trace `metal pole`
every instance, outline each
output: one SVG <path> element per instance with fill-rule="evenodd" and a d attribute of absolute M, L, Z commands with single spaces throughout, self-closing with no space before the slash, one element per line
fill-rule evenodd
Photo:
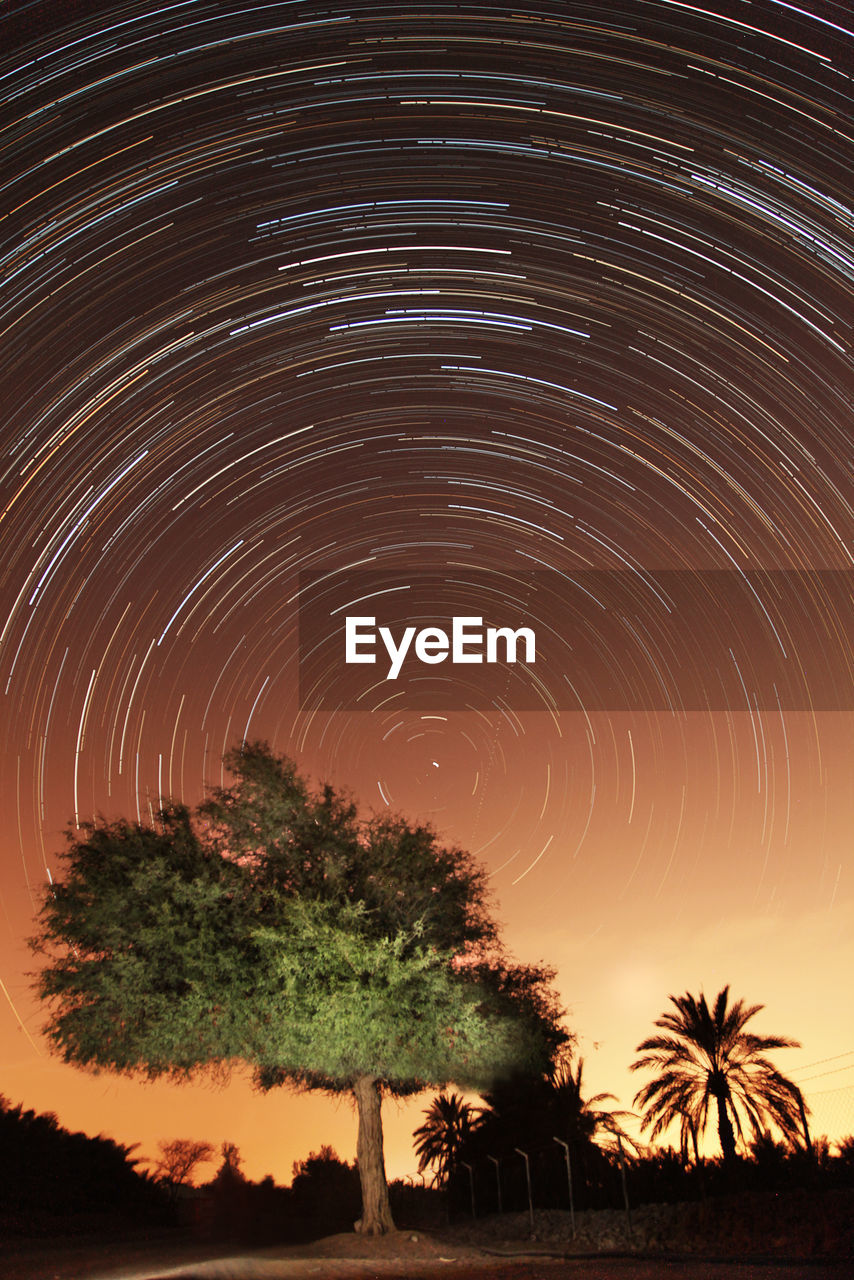
<path fill-rule="evenodd" d="M 490 1155 L 486 1158 L 495 1165 L 496 1169 L 497 1190 L 498 1200 L 498 1210 L 499 1214 L 503 1214 L 502 1195 L 500 1172 L 500 1159 Z"/>
<path fill-rule="evenodd" d="M 622 1141 L 618 1134 L 618 1146 L 622 1188 L 627 1220 L 628 1237 L 630 1241 L 632 1237 L 632 1220 L 626 1181 L 625 1166 L 623 1155 Z"/>
<path fill-rule="evenodd" d="M 567 1175 L 572 1235 L 574 1239 L 576 1236 L 576 1224 L 575 1217 L 573 1187 L 568 1143 L 554 1136 L 553 1140 L 564 1148 Z"/>
<path fill-rule="evenodd" d="M 462 1166 L 468 1170 L 470 1183 L 471 1206 L 472 1218 L 476 1217 L 476 1212 L 475 1197 L 473 1175 L 473 1169 L 471 1165 L 465 1162 L 461 1162 Z"/>
<path fill-rule="evenodd" d="M 534 1217 L 532 1197 L 529 1158 L 527 1153 L 517 1148 L 514 1150 L 522 1156 L 525 1162 L 528 1197 L 530 1226 L 532 1236 L 534 1232 Z"/>

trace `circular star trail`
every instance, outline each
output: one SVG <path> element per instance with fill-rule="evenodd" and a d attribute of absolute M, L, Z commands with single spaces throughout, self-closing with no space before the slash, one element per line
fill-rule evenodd
<path fill-rule="evenodd" d="M 760 626 L 794 673 L 823 662 L 829 643 L 851 664 L 842 610 L 852 563 L 852 291 L 854 287 L 854 24 L 847 6 L 778 0 L 508 5 L 333 3 L 104 3 L 86 7 L 57 1 L 19 6 L 0 21 L 0 243 L 4 409 L 0 463 L 0 720 L 10 1015 L 31 1029 L 19 940 L 66 826 L 101 812 L 149 819 L 169 795 L 193 802 L 219 775 L 222 752 L 243 738 L 266 738 L 313 775 L 351 786 L 366 804 L 423 816 L 484 859 L 518 938 L 542 936 L 559 966 L 574 964 L 565 934 L 630 929 L 641 913 L 682 922 L 702 883 L 702 924 L 711 929 L 738 901 L 759 912 L 828 911 L 851 895 L 840 840 L 853 815 L 843 777 L 849 718 L 754 696 L 750 653 L 732 655 L 745 700 L 677 713 L 679 665 L 698 661 L 727 614 L 704 574 L 813 574 L 792 614 L 765 597 Z M 561 670 L 576 700 L 416 709 L 379 693 L 364 711 L 306 708 L 298 696 L 300 574 L 358 584 L 371 572 L 508 584 L 545 628 L 550 618 L 537 584 L 619 572 L 642 586 L 656 573 L 695 575 L 690 653 L 652 624 L 602 653 L 606 681 L 635 689 L 635 709 L 585 707 L 583 670 Z M 562 975 L 570 1003 L 584 980 Z M 827 612 L 820 643 L 810 621 Z"/>

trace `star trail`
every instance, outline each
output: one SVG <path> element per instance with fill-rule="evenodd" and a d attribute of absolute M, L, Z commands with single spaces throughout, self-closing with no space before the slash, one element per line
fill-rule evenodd
<path fill-rule="evenodd" d="M 634 1092 L 625 1068 L 671 990 L 731 984 L 816 1059 L 838 1053 L 851 995 L 836 991 L 832 1024 L 821 1002 L 836 973 L 851 970 L 851 741 L 854 680 L 848 571 L 854 569 L 854 91 L 854 23 L 846 4 L 740 0 L 504 4 L 112 2 L 45 0 L 0 10 L 0 334 L 4 406 L 0 463 L 0 794 L 3 812 L 0 1090 L 127 1141 L 173 1137 L 190 1110 L 201 1137 L 241 1143 L 250 1175 L 281 1175 L 329 1132 L 349 1159 L 349 1121 L 317 1100 L 257 1097 L 237 1083 L 238 1114 L 210 1092 L 92 1081 L 46 1058 L 26 974 L 33 908 L 69 826 L 98 813 L 148 819 L 170 795 L 193 804 L 221 775 L 222 752 L 243 738 L 266 738 L 314 777 L 350 787 L 365 805 L 427 819 L 487 863 L 513 950 L 556 965 L 593 1091 Z M 503 598 L 552 629 L 563 583 L 590 595 L 578 608 L 589 641 L 609 603 L 591 584 L 621 574 L 639 610 L 600 649 L 601 681 L 635 693 L 592 701 L 579 651 L 563 649 L 559 669 L 534 668 L 534 702 L 514 703 L 511 683 L 485 704 L 456 693 L 426 709 L 382 687 L 356 709 L 300 699 L 300 584 L 357 597 L 372 573 L 402 583 L 432 573 L 466 613 L 492 613 Z M 680 706 L 679 670 L 698 670 L 732 610 L 715 586 L 724 570 L 755 596 L 756 643 L 733 644 L 707 711 Z M 767 644 L 793 674 L 831 669 L 831 698 L 757 692 Z M 691 628 L 669 629 L 660 585 L 673 572 L 689 585 Z M 854 1105 L 835 1113 L 837 1077 L 812 1102 L 820 1131 L 854 1130 Z M 414 1104 L 389 1131 L 390 1167 L 407 1171 Z M 329 658 L 312 667 L 318 689 L 335 684 Z"/>

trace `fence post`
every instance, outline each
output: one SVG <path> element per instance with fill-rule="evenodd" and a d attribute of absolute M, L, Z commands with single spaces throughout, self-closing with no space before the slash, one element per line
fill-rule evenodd
<path fill-rule="evenodd" d="M 568 1143 L 557 1137 L 552 1139 L 564 1148 L 567 1176 L 572 1233 L 573 1239 L 576 1237 L 576 1227 L 572 1178 Z"/>
<path fill-rule="evenodd" d="M 495 1164 L 496 1172 L 498 1203 L 498 1210 L 499 1214 L 503 1214 L 502 1195 L 500 1172 L 500 1159 L 488 1154 L 487 1159 Z"/>
<path fill-rule="evenodd" d="M 534 1235 L 534 1218 L 529 1159 L 528 1154 L 520 1149 L 515 1148 L 516 1152 L 522 1156 L 525 1162 L 528 1197 L 530 1226 L 531 1234 Z"/>
<path fill-rule="evenodd" d="M 473 1169 L 471 1165 L 463 1161 L 460 1164 L 468 1170 L 470 1185 L 471 1206 L 472 1218 L 476 1217 L 476 1210 L 474 1186 L 473 1175 Z"/>
<path fill-rule="evenodd" d="M 618 1141 L 619 1159 L 623 1196 L 626 1213 L 628 1238 L 631 1242 L 633 1232 L 630 1206 L 627 1185 L 625 1170 L 625 1165 L 621 1138 L 618 1136 Z"/>

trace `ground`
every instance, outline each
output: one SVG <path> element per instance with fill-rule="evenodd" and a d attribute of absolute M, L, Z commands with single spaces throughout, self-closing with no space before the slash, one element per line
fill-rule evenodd
<path fill-rule="evenodd" d="M 805 1280 L 837 1280 L 854 1275 L 852 1262 L 765 1260 L 611 1257 L 567 1257 L 541 1241 L 484 1244 L 482 1237 L 474 1244 L 471 1231 L 450 1229 L 439 1232 L 398 1232 L 378 1239 L 351 1234 L 331 1236 L 307 1245 L 252 1250 L 241 1246 L 209 1248 L 176 1245 L 164 1240 L 129 1246 L 98 1246 L 90 1242 L 23 1244 L 3 1253 L 3 1280 L 310 1280 L 427 1280 L 444 1275 L 450 1280 Z"/>

